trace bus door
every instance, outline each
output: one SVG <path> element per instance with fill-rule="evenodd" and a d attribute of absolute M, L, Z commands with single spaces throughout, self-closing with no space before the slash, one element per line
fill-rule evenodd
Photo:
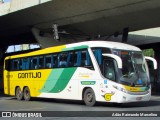
<path fill-rule="evenodd" d="M 115 65 L 115 61 L 114 60 L 109 58 L 107 60 L 106 57 L 103 61 L 103 73 L 104 77 L 109 79 L 110 80 L 115 81 L 116 80 L 116 76 Z"/>
<path fill-rule="evenodd" d="M 156 72 L 157 74 L 156 70 L 157 68 L 157 62 L 154 58 L 146 56 L 145 57 L 148 67 L 150 80 L 151 85 L 151 89 L 152 93 L 157 92 L 158 91 L 158 87 L 156 86 L 158 86 L 158 82 L 156 78 L 158 78 L 155 76 L 157 76 Z"/>
<path fill-rule="evenodd" d="M 122 68 L 122 61 L 120 57 L 118 56 L 117 55 L 104 53 L 103 55 L 102 53 L 103 57 L 103 69 L 102 67 L 103 71 L 102 72 L 104 77 L 109 79 L 110 80 L 117 82 L 116 81 L 118 80 L 119 76 L 118 72 L 120 68 L 121 70 Z"/>
<path fill-rule="evenodd" d="M 148 66 L 150 79 L 151 86 L 152 90 L 151 88 L 152 92 L 156 92 L 157 88 L 157 83 L 156 76 L 156 72 L 154 68 L 153 62 L 149 60 L 146 60 Z"/>

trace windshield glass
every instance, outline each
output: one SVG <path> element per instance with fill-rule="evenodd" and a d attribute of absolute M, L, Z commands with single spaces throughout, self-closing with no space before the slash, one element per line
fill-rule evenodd
<path fill-rule="evenodd" d="M 122 65 L 123 65 L 121 70 L 119 74 L 120 74 L 120 82 L 121 82 L 128 85 L 135 86 L 146 86 L 148 83 L 148 79 L 149 81 L 147 74 L 145 65 L 145 61 L 143 56 L 141 52 L 126 51 L 120 50 L 113 50 L 113 53 L 119 56 L 122 60 Z"/>

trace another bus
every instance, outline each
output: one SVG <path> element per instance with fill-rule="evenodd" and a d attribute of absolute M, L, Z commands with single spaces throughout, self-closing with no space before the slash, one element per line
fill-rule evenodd
<path fill-rule="evenodd" d="M 146 61 L 140 49 L 134 46 L 129 45 L 122 43 L 102 41 L 88 41 L 86 42 L 82 42 L 53 47 L 48 48 L 24 54 L 9 56 L 5 58 L 4 67 L 4 93 L 10 95 L 17 96 L 15 97 L 19 100 L 25 99 L 23 100 L 29 101 L 31 97 L 54 98 L 62 99 L 79 100 L 83 100 L 86 105 L 91 106 L 95 105 L 96 101 L 104 102 L 123 103 L 145 101 L 149 101 L 151 96 L 151 88 L 148 69 Z M 155 59 L 147 57 L 154 63 L 155 70 L 157 66 Z"/>

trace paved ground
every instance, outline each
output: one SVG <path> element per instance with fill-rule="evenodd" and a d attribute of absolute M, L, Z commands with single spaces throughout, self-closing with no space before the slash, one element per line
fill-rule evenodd
<path fill-rule="evenodd" d="M 28 102 L 26 101 L 18 101 L 13 97 L 0 95 L 0 111 L 41 111 L 39 112 L 46 111 L 82 111 L 84 114 L 84 111 L 101 111 L 104 113 L 105 113 L 104 111 L 145 111 L 160 111 L 160 96 L 152 96 L 152 97 L 151 101 L 147 102 L 134 103 L 124 104 L 120 106 L 119 105 L 103 103 L 99 103 L 95 106 L 93 107 L 89 107 L 84 105 L 83 102 L 79 101 L 60 100 L 54 99 L 33 99 L 33 100 Z M 67 118 L 61 117 L 57 117 L 54 119 L 67 119 L 71 120 L 78 119 L 75 117 Z M 151 117 L 147 117 L 143 120 L 150 120 L 153 119 L 158 120 L 158 118 Z M 95 118 L 94 119 L 101 120 L 103 118 L 101 117 L 93 117 Z M 114 120 L 119 119 L 123 119 L 121 118 L 123 117 L 114 117 Z M 89 120 L 93 119 L 94 118 L 89 117 L 85 118 L 88 120 Z M 113 119 L 113 118 L 108 117 L 104 119 L 108 119 L 106 120 Z M 50 120 L 52 118 L 41 118 L 44 119 Z M 131 119 L 135 120 L 133 119 L 138 119 L 134 117 Z M 13 118 L 16 120 L 17 120 L 17 118 Z M 127 118 L 123 118 L 124 119 L 129 119 Z M 4 118 L 2 119 L 6 119 L 8 118 Z M 73 112 L 72 112 L 73 114 L 75 113 Z M 141 118 L 142 120 L 144 118 Z M 94 115 L 96 114 L 95 112 Z M 26 117 L 25 119 L 27 119 Z M 86 113 L 87 115 L 87 112 Z"/>

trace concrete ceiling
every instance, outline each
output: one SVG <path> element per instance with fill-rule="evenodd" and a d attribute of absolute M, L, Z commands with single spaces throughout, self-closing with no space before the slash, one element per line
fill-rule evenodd
<path fill-rule="evenodd" d="M 70 33 L 76 34 L 80 34 L 88 36 L 95 36 L 99 34 L 104 35 L 110 35 L 114 33 L 114 32 L 118 32 L 122 33 L 123 28 L 129 27 L 129 30 L 132 31 L 150 28 L 155 27 L 160 27 L 160 0 L 53 0 L 53 1 L 42 4 L 11 13 L 0 17 L 0 39 L 9 41 L 13 39 L 13 37 L 18 40 L 18 35 L 29 34 L 33 40 L 29 42 L 35 42 L 34 38 L 31 34 L 31 28 L 34 27 L 38 28 L 43 31 L 52 32 L 52 23 L 57 23 L 60 29 L 62 29 Z"/>

